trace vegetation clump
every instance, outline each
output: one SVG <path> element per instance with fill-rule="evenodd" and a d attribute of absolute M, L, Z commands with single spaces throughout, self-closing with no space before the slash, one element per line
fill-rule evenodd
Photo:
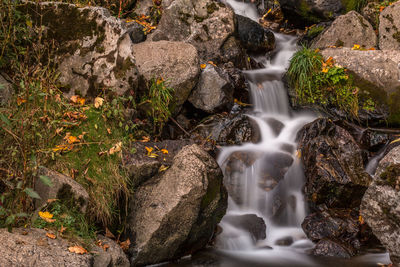
<path fill-rule="evenodd" d="M 332 58 L 324 59 L 318 50 L 314 50 L 304 47 L 295 53 L 291 60 L 291 63 L 288 72 L 289 82 L 292 88 L 294 88 L 296 93 L 296 103 L 303 104 L 319 105 L 328 110 L 333 107 L 344 111 L 348 113 L 350 118 L 357 119 L 360 107 L 366 110 L 370 110 L 374 108 L 374 102 L 369 98 L 360 100 L 359 88 L 353 85 L 352 78 L 345 68 L 335 64 Z"/>

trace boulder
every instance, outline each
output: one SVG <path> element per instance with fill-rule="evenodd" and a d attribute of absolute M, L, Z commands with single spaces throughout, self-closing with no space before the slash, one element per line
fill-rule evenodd
<path fill-rule="evenodd" d="M 42 167 L 40 167 L 38 174 L 40 176 L 46 176 L 51 182 L 51 186 L 44 184 L 41 179 L 37 178 L 35 182 L 34 189 L 39 195 L 42 198 L 35 200 L 35 208 L 41 208 L 45 203 L 46 205 L 48 199 L 59 199 L 72 207 L 78 207 L 80 211 L 84 214 L 86 212 L 87 206 L 89 202 L 89 196 L 86 190 L 78 183 L 70 177 L 64 175 L 55 171 Z"/>
<path fill-rule="evenodd" d="M 379 163 L 373 182 L 365 193 L 361 205 L 360 212 L 364 220 L 371 228 L 373 233 L 386 248 L 389 251 L 391 260 L 395 264 L 400 264 L 400 184 L 400 146 L 397 146 L 390 151 Z"/>
<path fill-rule="evenodd" d="M 377 37 L 371 24 L 361 15 L 355 11 L 350 11 L 349 13 L 340 16 L 333 22 L 331 26 L 319 35 L 314 42 L 312 46 L 314 48 L 324 48 L 332 46 L 342 47 L 352 47 L 357 44 L 364 48 L 375 48 L 377 45 Z"/>
<path fill-rule="evenodd" d="M 151 80 L 155 78 L 163 78 L 168 86 L 174 89 L 173 98 L 171 106 L 175 112 L 179 111 L 182 104 L 186 101 L 197 82 L 200 73 L 199 58 L 195 47 L 189 44 L 181 42 L 160 41 L 158 42 L 145 42 L 133 45 L 133 53 L 140 76 L 143 81 L 142 87 L 147 88 L 150 84 Z M 141 94 L 145 94 L 147 92 L 140 92 Z"/>
<path fill-rule="evenodd" d="M 9 83 L 1 74 L 0 77 L 0 106 L 4 106 L 5 105 L 10 101 L 13 91 L 11 83 Z"/>
<path fill-rule="evenodd" d="M 144 26 L 140 25 L 135 21 L 129 23 L 127 34 L 128 33 L 132 43 L 136 44 L 142 42 L 143 42 L 146 40 L 146 36 L 144 32 Z"/>
<path fill-rule="evenodd" d="M 157 28 L 149 37 L 153 41 L 165 40 L 186 42 L 194 45 L 199 52 L 200 58 L 207 60 L 217 61 L 221 53 L 220 49 L 225 42 L 235 31 L 234 16 L 233 10 L 229 7 L 216 1 L 210 0 L 175 0 L 169 6 L 164 9 L 162 17 Z"/>
<path fill-rule="evenodd" d="M 227 115 L 223 114 L 219 114 L 211 116 L 206 119 L 200 124 L 195 127 L 192 131 L 192 137 L 195 138 L 197 134 L 204 138 L 210 139 L 215 141 L 217 145 L 238 145 L 247 142 L 251 142 L 256 143 L 260 140 L 260 136 L 259 132 L 258 127 L 248 116 L 242 112 L 238 114 L 231 114 Z"/>
<path fill-rule="evenodd" d="M 74 245 L 61 238 L 51 239 L 46 236 L 46 231 L 41 229 L 19 228 L 14 229 L 11 233 L 4 229 L 0 229 L 0 256 L 0 266 L 47 266 L 51 267 L 66 266 L 72 267 L 77 266 L 92 266 L 93 262 L 93 256 L 90 254 L 86 254 L 80 255 L 75 253 L 69 252 L 68 247 Z"/>
<path fill-rule="evenodd" d="M 346 246 L 351 255 L 355 255 L 362 245 L 359 239 L 360 235 L 360 225 L 357 212 L 353 212 L 349 209 L 326 209 L 318 211 L 307 216 L 302 223 L 302 227 L 308 238 L 314 242 L 318 242 L 322 240 L 339 241 Z"/>
<path fill-rule="evenodd" d="M 274 49 L 275 45 L 275 38 L 273 32 L 267 29 L 264 29 L 261 25 L 247 17 L 242 16 L 240 15 L 236 15 L 237 25 L 237 34 L 239 39 L 245 48 L 252 52 L 256 52 L 265 53 Z"/>
<path fill-rule="evenodd" d="M 185 146 L 194 143 L 190 140 L 165 140 L 160 142 L 149 142 L 145 143 L 139 142 L 135 142 L 131 144 L 131 148 L 123 152 L 122 163 L 123 168 L 129 177 L 133 188 L 136 188 L 154 176 L 159 172 L 161 166 L 168 167 L 172 165 L 174 156 Z M 145 147 L 153 148 L 152 154 L 153 152 L 159 156 L 154 158 L 146 156 L 148 152 Z M 164 153 L 160 150 L 165 149 L 169 153 Z M 135 153 L 129 152 L 133 150 Z"/>
<path fill-rule="evenodd" d="M 380 13 L 379 20 L 379 48 L 383 50 L 400 50 L 400 2 L 397 1 L 387 7 Z"/>
<path fill-rule="evenodd" d="M 304 126 L 299 132 L 297 137 L 307 179 L 305 187 L 305 193 L 307 198 L 313 206 L 324 204 L 329 208 L 354 208 L 359 206 L 363 195 L 371 181 L 371 177 L 365 172 L 363 163 L 362 152 L 353 138 L 347 131 L 330 120 L 325 118 L 319 119 Z"/>
<path fill-rule="evenodd" d="M 293 0 L 279 0 L 280 5 L 285 16 L 292 23 L 299 25 L 309 25 L 323 21 L 328 21 L 333 19 L 342 12 L 344 7 L 342 3 L 346 1 L 338 0 L 307 0 L 303 1 Z"/>
<path fill-rule="evenodd" d="M 374 29 L 377 29 L 379 25 L 379 16 L 380 12 L 379 11 L 380 7 L 378 6 L 381 5 L 377 2 L 371 2 L 367 4 L 361 11 L 362 16 L 368 20 Z"/>
<path fill-rule="evenodd" d="M 232 107 L 233 103 L 233 87 L 231 82 L 230 82 L 228 74 L 221 69 L 213 66 L 210 63 L 202 72 L 200 76 L 198 84 L 192 92 L 188 99 L 193 105 L 195 107 L 209 113 L 214 113 L 225 109 L 228 110 Z"/>
<path fill-rule="evenodd" d="M 369 96 L 375 102 L 377 107 L 382 106 L 388 109 L 389 114 L 385 116 L 390 124 L 400 124 L 400 92 L 399 88 L 400 84 L 398 63 L 400 62 L 400 50 L 389 50 L 383 51 L 379 50 L 369 51 L 362 51 L 352 50 L 348 48 L 331 48 L 320 51 L 325 58 L 333 57 L 335 63 L 340 65 L 349 70 L 354 77 L 354 84 L 361 89 L 359 94 Z"/>
<path fill-rule="evenodd" d="M 263 240 L 266 238 L 266 225 L 264 219 L 254 214 L 236 215 L 231 215 L 227 214 L 223 219 L 224 223 L 228 223 L 233 226 L 240 229 L 244 230 L 250 233 L 254 241 Z"/>
<path fill-rule="evenodd" d="M 97 244 L 100 245 L 93 248 L 94 254 L 94 260 L 93 267 L 129 267 L 130 265 L 129 260 L 127 256 L 118 244 L 114 241 L 102 235 L 97 235 Z M 106 250 L 102 248 L 106 246 Z"/>
<path fill-rule="evenodd" d="M 171 168 L 154 177 L 138 188 L 130 205 L 130 213 L 128 221 L 129 230 L 131 234 L 130 239 L 134 245 L 131 250 L 132 257 L 131 264 L 138 265 L 154 264 L 184 256 L 204 247 L 211 238 L 217 224 L 225 213 L 227 205 L 227 194 L 222 182 L 222 172 L 213 158 L 196 145 L 186 146 L 175 156 Z"/>
<path fill-rule="evenodd" d="M 347 247 L 339 242 L 337 242 L 330 240 L 322 240 L 317 243 L 312 252 L 314 255 L 319 256 L 332 257 L 343 258 L 347 258 L 345 259 L 351 258 L 352 254 Z"/>
<path fill-rule="evenodd" d="M 83 96 L 96 96 L 105 88 L 110 88 L 120 95 L 124 94 L 129 90 L 137 88 L 137 71 L 131 48 L 132 43 L 127 33 L 127 28 L 124 22 L 110 15 L 107 9 L 99 7 L 86 7 L 80 8 L 76 5 L 58 2 L 42 2 L 38 4 L 31 2 L 27 2 L 19 7 L 22 12 L 28 13 L 33 21 L 33 25 L 44 26 L 45 30 L 43 38 L 49 41 L 55 40 L 57 45 L 56 62 L 58 63 L 59 81 L 64 87 L 68 96 L 79 93 Z"/>

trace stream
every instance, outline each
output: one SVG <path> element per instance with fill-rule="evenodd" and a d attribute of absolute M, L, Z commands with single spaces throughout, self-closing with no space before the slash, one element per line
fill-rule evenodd
<path fill-rule="evenodd" d="M 315 246 L 306 236 L 301 228 L 301 224 L 308 212 L 302 189 L 305 183 L 305 179 L 300 158 L 297 151 L 296 134 L 304 125 L 316 119 L 315 114 L 294 112 L 290 109 L 288 97 L 282 78 L 289 66 L 290 59 L 298 48 L 296 37 L 275 33 L 276 50 L 272 59 L 262 56 L 253 58 L 265 68 L 255 70 L 243 71 L 247 80 L 254 110 L 247 115 L 257 124 L 262 139 L 257 143 L 246 143 L 239 146 L 228 146 L 221 149 L 218 158 L 218 162 L 224 174 L 224 181 L 229 193 L 227 213 L 220 223 L 222 231 L 216 238 L 216 249 L 202 252 L 196 256 L 180 262 L 179 266 L 344 266 L 378 266 L 378 264 L 390 264 L 388 253 L 369 253 L 348 259 L 313 257 L 308 252 Z M 258 22 L 258 12 L 252 4 L 234 0 L 225 1 L 239 14 Z M 248 220 L 239 219 L 247 216 L 264 220 L 266 228 L 261 235 L 266 238 L 256 238 L 249 228 L 261 228 Z"/>

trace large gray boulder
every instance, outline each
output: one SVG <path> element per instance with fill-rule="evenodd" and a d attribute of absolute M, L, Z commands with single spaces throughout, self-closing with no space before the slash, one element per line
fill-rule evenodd
<path fill-rule="evenodd" d="M 35 200 L 35 204 L 36 208 L 41 208 L 45 203 L 46 205 L 48 199 L 59 199 L 67 204 L 77 208 L 83 213 L 85 213 L 89 202 L 89 195 L 82 185 L 81 185 L 70 177 L 64 175 L 55 171 L 42 167 L 40 167 L 38 174 L 40 176 L 45 176 L 49 181 L 50 179 L 52 185 L 50 186 L 44 183 L 41 179 L 37 178 L 35 182 L 34 189 L 39 195 L 42 198 Z"/>
<path fill-rule="evenodd" d="M 114 241 L 102 235 L 97 235 L 97 243 L 101 246 L 96 246 L 92 248 L 93 255 L 94 260 L 93 267 L 129 267 L 130 265 L 129 259 L 120 246 Z M 103 248 L 106 247 L 106 249 Z"/>
<path fill-rule="evenodd" d="M 193 104 L 193 106 L 206 112 L 212 113 L 226 109 L 228 110 L 232 107 L 233 103 L 233 87 L 231 82 L 230 82 L 228 74 L 222 70 L 209 64 L 204 70 L 202 70 L 198 84 L 192 92 L 188 100 Z"/>
<path fill-rule="evenodd" d="M 165 8 L 159 24 L 156 30 L 148 37 L 154 41 L 162 40 L 177 41 L 181 41 L 190 43 L 196 47 L 199 52 L 200 57 L 206 60 L 215 60 L 219 57 L 221 53 L 220 49 L 229 36 L 233 35 L 235 30 L 234 17 L 234 11 L 229 7 L 216 1 L 210 0 L 175 0 L 170 5 Z"/>
<path fill-rule="evenodd" d="M 92 266 L 93 262 L 93 256 L 90 254 L 81 255 L 73 253 L 68 250 L 68 247 L 74 245 L 61 238 L 51 239 L 46 236 L 46 230 L 39 229 L 19 228 L 21 229 L 13 229 L 12 233 L 8 232 L 7 229 L 0 229 L 0 256 L 0 266 L 44 266 L 55 267 L 64 266 L 68 267 L 83 266 Z"/>
<path fill-rule="evenodd" d="M 27 2 L 19 8 L 30 15 L 34 25 L 45 26 L 44 38 L 50 41 L 55 40 L 57 45 L 56 61 L 58 65 L 58 70 L 60 74 L 59 81 L 65 88 L 69 88 L 67 95 L 79 94 L 84 95 L 96 96 L 105 88 L 113 88 L 120 96 L 131 89 L 137 89 L 137 72 L 131 48 L 131 42 L 129 34 L 125 34 L 128 29 L 124 22 L 110 15 L 107 9 L 99 7 L 85 7 L 81 8 L 72 4 L 53 2 L 43 2 L 39 4 Z"/>
<path fill-rule="evenodd" d="M 186 146 L 175 156 L 173 164 L 168 170 L 154 177 L 138 188 L 130 205 L 130 215 L 128 221 L 128 226 L 131 233 L 130 238 L 134 245 L 131 250 L 132 256 L 131 263 L 135 265 L 153 264 L 181 257 L 204 247 L 211 238 L 217 224 L 225 213 L 227 202 L 227 194 L 222 182 L 222 173 L 215 160 L 197 145 Z"/>
<path fill-rule="evenodd" d="M 371 228 L 373 233 L 386 248 L 389 251 L 391 259 L 394 264 L 400 264 L 400 178 L 400 146 L 397 146 L 390 151 L 380 162 L 372 184 L 370 186 L 366 192 L 362 200 L 360 212 L 365 221 Z"/>
<path fill-rule="evenodd" d="M 317 37 L 316 41 L 311 45 L 315 48 L 324 48 L 334 46 L 352 47 L 357 44 L 364 48 L 375 48 L 377 45 L 377 37 L 372 26 L 363 16 L 353 10 L 348 13 L 340 16 L 334 21 L 330 27 Z"/>
<path fill-rule="evenodd" d="M 379 45 L 380 49 L 385 50 L 400 50 L 400 2 L 397 1 L 391 5 L 385 8 L 380 14 L 379 21 L 380 19 L 379 28 Z"/>
<path fill-rule="evenodd" d="M 172 106 L 175 110 L 179 110 L 180 106 L 186 101 L 197 82 L 200 72 L 200 67 L 198 55 L 195 47 L 190 44 L 182 42 L 161 41 L 157 42 L 145 42 L 133 45 L 133 55 L 136 60 L 136 64 L 141 78 L 144 81 L 143 88 L 149 85 L 152 79 L 163 78 L 168 86 L 174 89 L 174 97 L 172 101 Z"/>
<path fill-rule="evenodd" d="M 347 69 L 354 75 L 354 84 L 361 89 L 359 94 L 370 96 L 377 105 L 381 105 L 388 109 L 389 113 L 387 120 L 391 123 L 398 124 L 400 121 L 399 117 L 400 111 L 400 89 L 399 69 L 398 65 L 400 61 L 400 50 L 379 50 L 359 51 L 348 48 L 330 48 L 320 51 L 325 58 L 333 57 L 335 63 L 340 65 Z"/>

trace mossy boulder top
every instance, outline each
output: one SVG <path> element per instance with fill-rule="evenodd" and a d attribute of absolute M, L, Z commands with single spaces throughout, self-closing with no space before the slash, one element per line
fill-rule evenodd
<path fill-rule="evenodd" d="M 71 4 L 51 2 L 36 3 L 28 2 L 20 7 L 22 11 L 29 14 L 34 26 L 45 26 L 44 36 L 50 41 L 55 41 L 57 45 L 56 60 L 60 74 L 59 80 L 65 89 L 67 96 L 79 93 L 84 96 L 89 95 L 95 96 L 103 89 L 113 88 L 118 94 L 122 95 L 128 90 L 137 88 L 137 74 L 131 49 L 131 41 L 127 32 L 128 28 L 126 23 L 111 16 L 107 9 L 99 7 L 87 7 L 81 8 Z"/>
<path fill-rule="evenodd" d="M 398 51 L 400 48 L 400 2 L 397 2 L 387 7 L 381 12 L 379 20 L 380 21 L 379 28 L 379 45 L 380 49 L 385 50 L 397 49 Z"/>

